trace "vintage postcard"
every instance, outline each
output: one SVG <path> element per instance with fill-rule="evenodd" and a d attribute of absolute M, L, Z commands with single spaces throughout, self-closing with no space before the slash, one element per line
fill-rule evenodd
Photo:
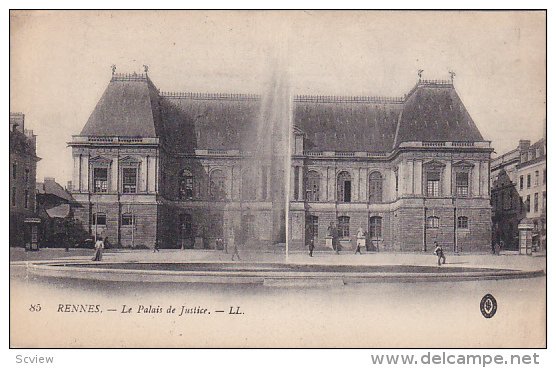
<path fill-rule="evenodd" d="M 10 15 L 10 93 L 9 146 L 10 346 L 16 348 L 348 347 L 385 348 L 545 348 L 547 330 L 546 11 L 51 11 L 11 10 Z"/>

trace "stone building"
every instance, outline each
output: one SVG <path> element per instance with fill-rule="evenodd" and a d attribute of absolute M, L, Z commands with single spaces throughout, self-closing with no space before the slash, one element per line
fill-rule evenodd
<path fill-rule="evenodd" d="M 529 140 L 521 140 L 516 148 L 492 160 L 491 167 L 491 182 L 493 237 L 495 241 L 502 241 L 506 249 L 513 250 L 518 250 L 518 224 L 525 218 L 533 219 L 535 242 L 540 245 L 541 238 L 546 237 L 546 149 L 545 140 L 541 139 L 532 146 Z"/>
<path fill-rule="evenodd" d="M 25 129 L 25 115 L 21 113 L 10 113 L 9 124 L 10 124 L 9 139 L 9 183 L 10 191 L 9 195 L 10 237 L 10 246 L 23 246 L 29 242 L 37 243 L 38 229 L 38 225 L 40 221 L 36 216 L 35 190 L 36 180 L 36 166 L 39 159 L 36 154 L 36 137 L 31 130 Z"/>
<path fill-rule="evenodd" d="M 72 223 L 72 205 L 74 201 L 70 193 L 65 189 L 51 177 L 45 177 L 43 182 L 36 182 L 36 194 L 37 212 L 38 216 L 41 220 L 40 231 L 40 240 L 41 246 L 56 247 L 62 247 L 66 245 L 72 246 L 76 243 L 74 239 L 70 240 L 71 235 L 78 230 L 68 229 Z M 83 236 L 88 235 L 80 232 Z"/>
<path fill-rule="evenodd" d="M 534 246 L 546 249 L 546 206 L 547 202 L 546 181 L 547 177 L 546 166 L 546 140 L 542 139 L 527 147 L 521 152 L 520 161 L 517 167 L 517 174 L 518 178 L 517 185 L 519 195 L 523 206 L 522 211 L 525 217 L 531 219 L 534 225 L 533 236 L 533 242 Z"/>
<path fill-rule="evenodd" d="M 438 240 L 446 249 L 467 251 L 489 249 L 491 238 L 490 173 L 490 142 L 484 140 L 456 92 L 452 81 L 420 81 L 404 97 L 394 98 L 359 96 L 295 96 L 292 103 L 290 147 L 291 167 L 283 176 L 289 179 L 289 221 L 287 225 L 291 248 L 301 249 L 313 237 L 317 246 L 324 246 L 330 222 L 337 227 L 342 247 L 350 247 L 360 226 L 366 231 L 369 239 L 382 250 L 405 251 L 424 250 Z M 259 160 L 249 148 L 255 122 L 261 118 L 261 98 L 257 95 L 208 93 L 160 92 L 146 74 L 114 74 L 104 93 L 81 132 L 71 142 L 74 166 L 72 195 L 79 205 L 74 212 L 91 233 L 101 233 L 124 246 L 152 246 L 157 242 L 163 247 L 214 247 L 216 237 L 227 238 L 232 227 L 248 247 L 266 247 L 273 243 L 273 184 L 276 179 L 263 158 L 258 171 L 246 170 L 247 161 Z"/>

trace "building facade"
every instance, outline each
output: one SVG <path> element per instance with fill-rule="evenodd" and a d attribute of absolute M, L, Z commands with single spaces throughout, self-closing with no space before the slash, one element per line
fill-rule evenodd
<path fill-rule="evenodd" d="M 10 246 L 23 246 L 30 241 L 37 242 L 39 220 L 36 216 L 36 201 L 35 196 L 36 174 L 36 166 L 39 159 L 36 154 L 36 137 L 31 130 L 25 129 L 25 115 L 21 113 L 10 113 L 9 152 L 9 161 L 10 169 L 9 178 L 10 192 L 9 196 L 10 220 Z"/>
<path fill-rule="evenodd" d="M 546 249 L 546 208 L 547 200 L 546 181 L 547 177 L 546 166 L 546 140 L 542 139 L 527 147 L 520 155 L 520 162 L 517 166 L 518 186 L 518 192 L 523 206 L 522 210 L 526 218 L 531 219 L 534 225 L 533 236 L 533 245 L 541 249 Z"/>
<path fill-rule="evenodd" d="M 516 148 L 492 160 L 491 169 L 491 180 L 493 239 L 497 242 L 502 241 L 505 249 L 518 250 L 518 225 L 525 218 L 532 219 L 534 226 L 534 242 L 536 246 L 541 246 L 545 243 L 546 231 L 546 141 L 542 139 L 532 145 L 529 140 L 521 140 Z"/>
<path fill-rule="evenodd" d="M 446 250 L 469 251 L 489 249 L 491 240 L 490 173 L 490 142 L 484 140 L 457 94 L 452 81 L 420 81 L 408 94 L 399 98 L 348 96 L 297 96 L 293 98 L 289 173 L 283 173 L 288 179 L 289 216 L 287 225 L 290 248 L 302 249 L 312 238 L 317 246 L 325 246 L 331 224 L 337 229 L 342 248 L 350 248 L 360 227 L 366 232 L 369 242 L 383 250 L 402 251 L 425 250 L 438 240 Z M 273 176 L 262 158 L 258 171 L 247 170 L 248 163 L 258 159 L 249 149 L 255 122 L 261 118 L 261 99 L 258 95 L 160 92 L 146 74 L 114 74 L 104 93 L 81 132 L 70 141 L 74 162 L 72 194 L 78 204 L 75 213 L 91 234 L 101 234 L 124 246 L 145 246 L 214 248 L 216 239 L 229 237 L 231 230 L 247 247 L 267 247 L 273 243 Z"/>

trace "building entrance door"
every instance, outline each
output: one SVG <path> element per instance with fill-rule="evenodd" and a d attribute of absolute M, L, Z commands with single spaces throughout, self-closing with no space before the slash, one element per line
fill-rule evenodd
<path fill-rule="evenodd" d="M 179 217 L 179 226 L 178 224 L 179 229 L 178 244 L 181 249 L 189 249 L 193 248 L 194 244 L 193 230 L 192 223 L 192 216 L 189 214 L 180 214 Z"/>

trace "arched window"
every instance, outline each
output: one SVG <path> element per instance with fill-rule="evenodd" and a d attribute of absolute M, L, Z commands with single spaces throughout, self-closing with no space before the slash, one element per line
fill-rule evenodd
<path fill-rule="evenodd" d="M 338 218 L 338 233 L 339 237 L 349 237 L 350 235 L 350 231 L 349 227 L 350 223 L 350 217 L 346 216 L 341 216 L 339 217 Z"/>
<path fill-rule="evenodd" d="M 226 195 L 225 190 L 226 178 L 222 170 L 216 169 L 211 172 L 210 176 L 210 180 L 209 191 L 211 197 L 215 199 L 223 199 Z"/>
<path fill-rule="evenodd" d="M 337 200 L 340 202 L 351 202 L 351 177 L 349 173 L 345 171 L 343 171 L 338 174 L 337 181 Z"/>
<path fill-rule="evenodd" d="M 431 216 L 427 218 L 427 228 L 431 229 L 435 229 L 439 228 L 439 217 L 435 216 Z"/>
<path fill-rule="evenodd" d="M 468 229 L 468 217 L 464 216 L 459 216 L 457 220 L 457 228 L 460 229 Z"/>
<path fill-rule="evenodd" d="M 373 239 L 382 238 L 382 217 L 378 216 L 377 216 L 370 217 L 369 222 L 370 237 Z"/>
<path fill-rule="evenodd" d="M 382 175 L 378 172 L 373 172 L 369 177 L 369 203 L 382 203 L 382 186 L 383 180 Z"/>
<path fill-rule="evenodd" d="M 194 178 L 192 174 L 189 170 L 185 169 L 181 171 L 179 179 L 179 200 L 188 200 L 193 199 L 193 188 Z"/>
<path fill-rule="evenodd" d="M 315 171 L 308 171 L 306 178 L 306 200 L 311 202 L 315 202 L 319 201 L 320 183 L 320 174 Z"/>

